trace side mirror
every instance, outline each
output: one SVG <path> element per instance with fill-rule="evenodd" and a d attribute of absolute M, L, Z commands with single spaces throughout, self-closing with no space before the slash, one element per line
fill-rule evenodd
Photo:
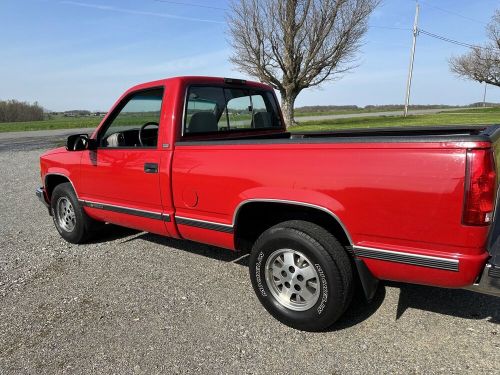
<path fill-rule="evenodd" d="M 95 149 L 96 144 L 94 139 L 90 139 L 88 135 L 86 134 L 77 134 L 73 135 L 70 135 L 67 139 L 66 145 L 66 149 L 69 151 L 73 151 L 90 150 Z"/>

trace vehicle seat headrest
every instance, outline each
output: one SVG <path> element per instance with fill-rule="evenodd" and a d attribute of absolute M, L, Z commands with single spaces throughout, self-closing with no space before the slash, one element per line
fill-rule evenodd
<path fill-rule="evenodd" d="M 272 127 L 272 123 L 270 114 L 267 112 L 258 112 L 254 114 L 254 127 L 257 128 L 265 128 Z"/>
<path fill-rule="evenodd" d="M 198 112 L 193 114 L 189 122 L 187 130 L 189 133 L 193 133 L 210 132 L 218 131 L 218 127 L 217 120 L 214 114 L 210 112 Z"/>

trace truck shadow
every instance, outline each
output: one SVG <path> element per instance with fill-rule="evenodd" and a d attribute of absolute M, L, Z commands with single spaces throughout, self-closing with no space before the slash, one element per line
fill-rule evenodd
<path fill-rule="evenodd" d="M 237 252 L 201 243 L 184 240 L 180 240 L 168 237 L 157 235 L 150 233 L 142 233 L 142 234 L 130 240 L 139 239 L 145 240 L 159 245 L 166 246 L 179 250 L 207 257 L 218 261 L 235 263 L 243 266 L 248 267 L 248 253 L 242 252 Z"/>
<path fill-rule="evenodd" d="M 386 296 L 386 286 L 399 289 L 399 296 L 395 320 L 400 319 L 408 309 L 416 309 L 433 312 L 439 314 L 474 320 L 481 320 L 485 319 L 494 324 L 500 324 L 500 298 L 458 289 L 448 289 L 392 282 L 381 282 L 377 291 L 371 303 L 366 302 L 359 287 L 350 306 L 340 320 L 332 327 L 331 331 L 346 329 L 356 325 L 370 318 L 382 305 Z M 203 256 L 223 262 L 230 262 L 241 266 L 248 267 L 248 254 L 241 252 L 235 252 L 212 246 L 184 240 L 179 240 L 149 233 L 142 232 L 113 225 L 107 228 L 99 237 L 98 242 L 105 242 L 117 240 L 124 238 L 122 242 L 128 242 L 138 240 L 143 240 L 160 245 Z"/>
<path fill-rule="evenodd" d="M 104 228 L 100 228 L 86 243 L 89 244 L 93 244 L 110 242 L 128 237 L 134 235 L 142 234 L 143 232 L 137 230 L 116 225 L 112 224 L 105 224 Z M 126 242 L 127 240 L 123 241 Z"/>
<path fill-rule="evenodd" d="M 387 286 L 395 287 L 400 289 L 396 319 L 398 319 L 410 308 L 424 310 L 444 315 L 454 316 L 467 319 L 478 320 L 486 319 L 490 322 L 496 324 L 500 324 L 500 298 L 492 296 L 484 295 L 465 290 L 457 289 L 449 289 L 418 285 L 407 284 L 392 282 L 386 282 Z"/>
<path fill-rule="evenodd" d="M 357 293 L 351 305 L 339 322 L 330 328 L 330 332 L 349 328 L 367 319 L 377 311 L 384 301 L 386 294 L 386 287 L 399 288 L 399 295 L 395 319 L 396 321 L 400 319 L 408 309 L 416 309 L 459 318 L 474 320 L 485 320 L 494 324 L 500 324 L 500 298 L 476 293 L 470 291 L 458 289 L 449 289 L 418 285 L 393 282 L 381 282 L 372 302 L 368 304 L 358 289 Z"/>

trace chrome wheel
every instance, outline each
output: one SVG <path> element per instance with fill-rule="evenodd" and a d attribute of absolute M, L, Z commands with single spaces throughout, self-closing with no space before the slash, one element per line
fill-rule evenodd
<path fill-rule="evenodd" d="M 266 283 L 273 296 L 284 306 L 292 310 L 299 311 L 307 310 L 314 306 L 318 300 L 320 293 L 320 280 L 318 274 L 310 260 L 303 253 L 290 249 L 279 249 L 274 252 L 268 257 L 265 267 L 266 272 L 265 277 Z"/>
<path fill-rule="evenodd" d="M 67 232 L 71 232 L 74 230 L 76 223 L 76 219 L 75 212 L 73 206 L 68 198 L 64 197 L 61 197 L 57 200 L 56 207 L 57 222 L 60 228 Z"/>

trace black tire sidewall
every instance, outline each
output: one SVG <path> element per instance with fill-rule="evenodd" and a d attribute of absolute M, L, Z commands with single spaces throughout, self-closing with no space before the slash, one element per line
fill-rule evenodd
<path fill-rule="evenodd" d="M 272 228 L 261 236 L 255 245 L 250 258 L 250 275 L 253 287 L 260 301 L 266 309 L 270 313 L 277 319 L 287 325 L 301 330 L 314 331 L 325 329 L 338 319 L 344 310 L 344 294 L 342 281 L 335 264 L 328 253 L 319 242 L 299 230 L 291 228 Z M 306 311 L 297 311 L 289 309 L 281 304 L 272 294 L 267 285 L 265 277 L 265 268 L 266 262 L 271 254 L 278 249 L 291 249 L 301 252 L 312 262 L 320 280 L 320 295 L 315 305 Z"/>
<path fill-rule="evenodd" d="M 86 231 L 82 209 L 74 191 L 69 183 L 64 183 L 55 187 L 51 197 L 51 204 L 50 206 L 54 224 L 60 235 L 68 242 L 77 244 L 83 241 Z M 66 197 L 71 203 L 74 209 L 75 215 L 75 227 L 70 233 L 59 226 L 56 207 L 58 200 L 62 197 Z"/>

